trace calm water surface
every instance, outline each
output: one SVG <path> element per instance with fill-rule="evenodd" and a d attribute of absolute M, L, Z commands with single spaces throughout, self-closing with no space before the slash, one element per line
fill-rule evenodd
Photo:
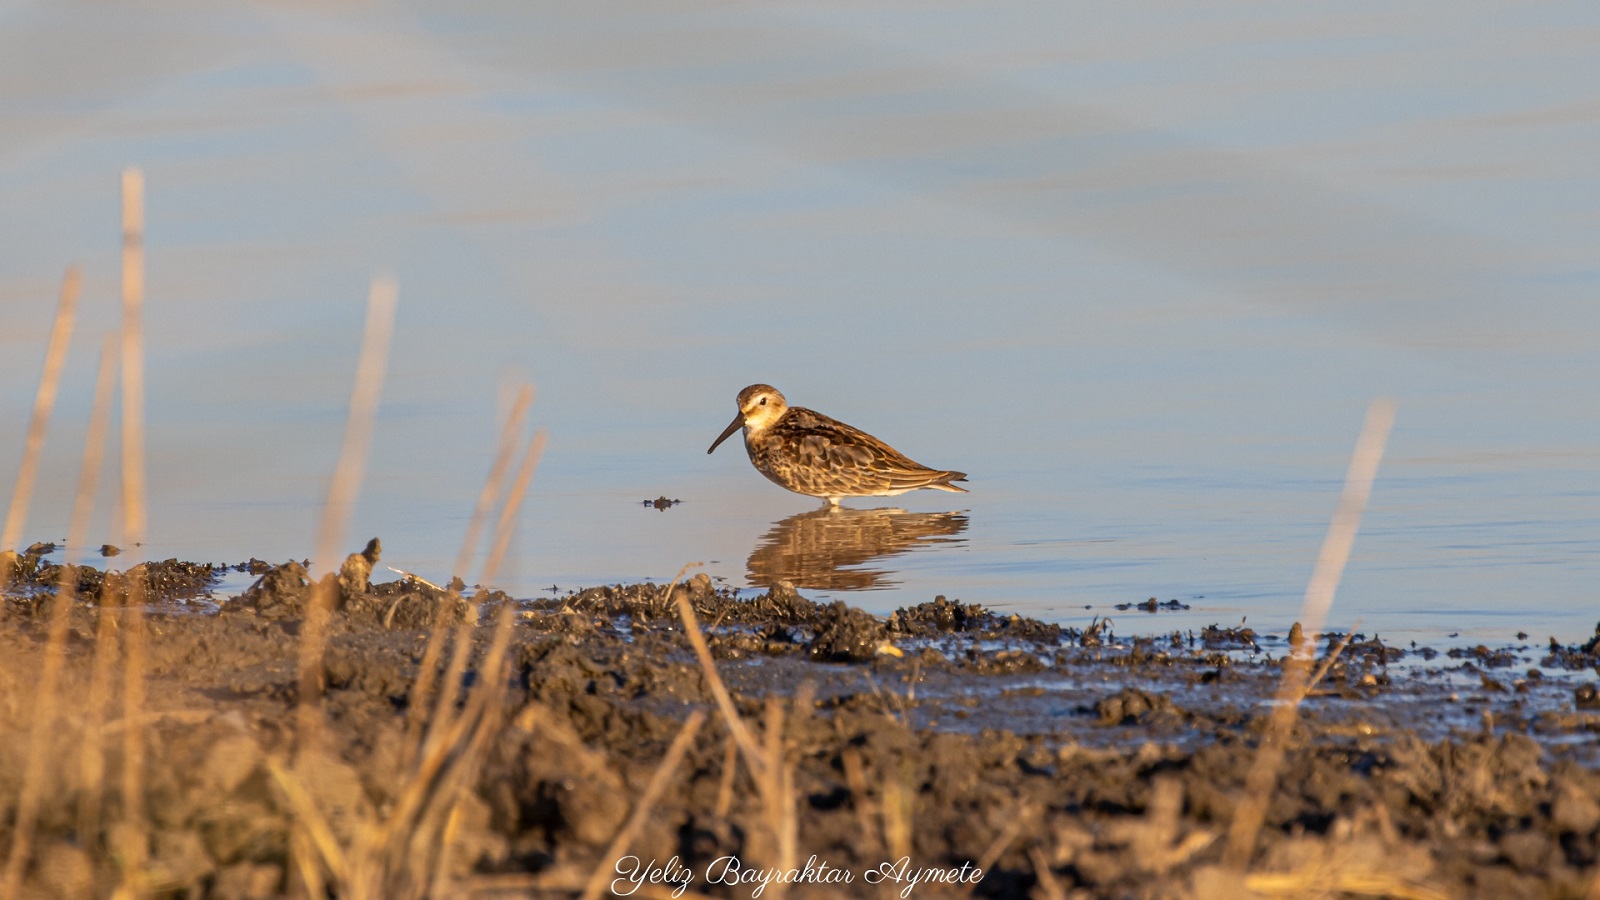
<path fill-rule="evenodd" d="M 348 544 L 381 534 L 389 563 L 436 580 L 448 577 L 511 384 L 532 380 L 549 440 L 504 583 L 519 594 L 671 575 L 692 559 L 735 586 L 788 578 L 879 612 L 940 594 L 1073 623 L 1113 612 L 1121 632 L 1240 621 L 1280 630 L 1294 617 L 1368 399 L 1395 396 L 1400 414 L 1332 621 L 1427 642 L 1586 636 L 1600 615 L 1600 8 L 1586 2 L 1517 5 L 1452 1 L 1389 6 L 1147 3 L 571 4 L 0 4 L 0 473 L 14 472 L 62 267 L 83 262 L 88 288 L 28 540 L 64 535 L 99 337 L 116 324 L 118 171 L 135 163 L 147 173 L 151 554 L 222 560 L 306 557 L 342 428 L 369 277 L 387 271 L 400 281 L 399 319 L 374 447 Z M 921 492 L 827 516 L 758 476 L 735 441 L 706 456 L 741 387 L 756 380 L 886 439 L 921 462 L 970 472 L 970 495 Z M 1193 607 L 1151 618 L 1112 609 L 1153 595 Z M 107 500 L 92 541 L 111 540 Z"/>

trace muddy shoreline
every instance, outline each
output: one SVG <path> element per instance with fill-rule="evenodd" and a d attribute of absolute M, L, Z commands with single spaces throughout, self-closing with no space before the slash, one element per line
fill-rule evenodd
<path fill-rule="evenodd" d="M 320 669 L 324 717 L 318 755 L 295 769 L 315 811 L 308 812 L 282 773 L 297 744 L 298 660 L 313 585 L 300 564 L 245 563 L 259 578 L 251 589 L 217 604 L 209 593 L 224 568 L 171 561 L 133 568 L 146 590 L 145 699 L 137 722 L 118 718 L 115 696 L 99 729 L 82 713 L 98 651 L 125 626 L 124 578 L 86 567 L 68 574 L 79 595 L 66 619 L 61 716 L 53 721 L 24 897 L 106 896 L 127 879 L 126 842 L 138 841 L 140 890 L 156 896 L 275 897 L 302 890 L 307 876 L 291 853 L 297 827 L 317 818 L 332 842 L 351 847 L 407 803 L 412 707 L 433 623 L 468 623 L 453 710 L 495 697 L 440 832 L 430 883 L 384 882 L 399 894 L 464 896 L 578 896 L 597 874 L 619 895 L 668 896 L 680 888 L 711 896 L 971 896 L 1202 897 L 1327 895 L 1585 897 L 1600 861 L 1600 710 L 1594 688 L 1600 645 L 1588 636 L 1440 653 L 1354 636 L 1305 703 L 1248 869 L 1221 866 L 1226 837 L 1290 645 L 1237 628 L 1127 637 L 1103 628 L 1069 629 L 939 598 L 883 617 L 812 601 L 787 586 L 741 598 L 696 575 L 675 589 L 691 604 L 741 725 L 764 756 L 740 745 L 686 636 L 676 601 L 661 585 L 606 586 L 533 602 L 483 594 L 478 611 L 458 595 L 413 579 L 370 583 L 376 550 L 336 583 Z M 62 574 L 44 550 L 16 559 L 2 615 L 0 807 L 11 844 L 52 599 Z M 119 732 L 139 728 L 145 747 L 142 833 L 125 834 Z M 90 737 L 105 747 L 105 779 L 86 779 L 77 755 Z M 84 799 L 103 795 L 95 829 L 85 832 Z M 321 874 L 335 896 L 348 873 L 330 864 Z M 502 646 L 491 622 L 509 607 Z M 682 760 L 658 777 L 663 758 L 677 751 Z M 451 676 L 440 660 L 428 682 Z"/>

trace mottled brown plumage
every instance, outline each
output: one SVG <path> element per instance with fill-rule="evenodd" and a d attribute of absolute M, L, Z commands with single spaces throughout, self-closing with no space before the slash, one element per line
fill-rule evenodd
<path fill-rule="evenodd" d="M 706 452 L 711 452 L 742 426 L 745 445 L 752 464 L 767 478 L 788 490 L 838 503 L 845 496 L 892 496 L 921 488 L 966 492 L 950 482 L 965 480 L 965 473 L 932 469 L 914 462 L 877 438 L 827 416 L 802 407 L 789 407 L 781 393 L 768 385 L 758 384 L 743 388 L 738 397 L 739 413 Z"/>

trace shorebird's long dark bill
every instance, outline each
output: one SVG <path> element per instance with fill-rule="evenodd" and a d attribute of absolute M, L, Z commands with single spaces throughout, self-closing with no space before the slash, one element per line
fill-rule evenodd
<path fill-rule="evenodd" d="M 707 451 L 708 454 L 712 453 L 720 444 L 742 427 L 743 423 L 743 414 L 741 412 L 713 443 Z"/>

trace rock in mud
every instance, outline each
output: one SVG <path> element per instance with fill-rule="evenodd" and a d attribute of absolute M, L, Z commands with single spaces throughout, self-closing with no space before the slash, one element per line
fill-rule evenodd
<path fill-rule="evenodd" d="M 937 595 L 934 600 L 898 610 L 891 615 L 888 628 L 892 631 L 921 636 L 932 636 L 943 633 L 961 632 L 979 626 L 989 614 L 981 605 L 951 602 L 943 595 Z"/>
<path fill-rule="evenodd" d="M 366 621 L 390 630 L 430 629 L 438 625 L 452 625 L 468 621 L 472 614 L 472 604 L 457 592 L 442 590 L 433 585 L 410 578 L 403 578 L 397 581 L 369 585 L 369 591 L 346 601 L 343 611 L 352 621 Z M 504 602 L 507 598 L 497 591 L 488 600 L 492 602 Z"/>
<path fill-rule="evenodd" d="M 812 660 L 830 662 L 862 662 L 873 659 L 879 647 L 886 639 L 886 628 L 877 619 L 861 610 L 850 607 L 840 600 L 830 606 L 815 637 L 805 647 Z"/>
<path fill-rule="evenodd" d="M 1573 691 L 1575 704 L 1579 709 L 1600 709 L 1600 689 L 1591 683 L 1581 685 Z"/>
<path fill-rule="evenodd" d="M 342 600 L 347 603 L 351 600 L 365 594 L 370 589 L 370 579 L 373 568 L 381 557 L 381 543 L 378 537 L 373 537 L 361 552 L 350 554 L 341 566 L 338 576 L 338 585 Z"/>
<path fill-rule="evenodd" d="M 131 584 L 137 584 L 148 603 L 190 599 L 206 596 L 220 579 L 223 569 L 213 565 L 169 559 L 162 561 L 142 563 L 124 572 L 102 571 L 86 565 L 69 566 L 44 563 L 38 567 L 32 578 L 36 584 L 52 588 L 57 586 L 65 575 L 79 599 L 99 605 L 121 604 L 127 597 Z"/>
<path fill-rule="evenodd" d="M 1182 713 L 1166 696 L 1128 687 L 1095 703 L 1093 708 L 1099 722 L 1106 725 L 1147 724 L 1157 720 L 1181 721 Z"/>
<path fill-rule="evenodd" d="M 312 586 L 306 567 L 298 562 L 290 561 L 273 567 L 260 576 L 253 584 L 237 597 L 225 604 L 224 608 L 231 611 L 252 610 L 264 619 L 290 619 L 303 617 L 310 602 Z"/>

